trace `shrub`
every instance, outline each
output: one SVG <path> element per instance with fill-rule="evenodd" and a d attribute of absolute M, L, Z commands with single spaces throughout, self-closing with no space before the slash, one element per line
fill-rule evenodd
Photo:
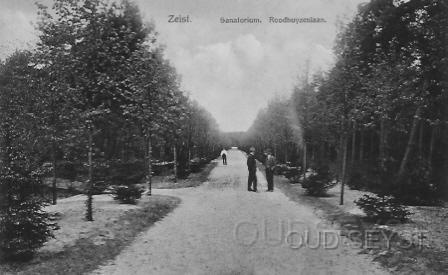
<path fill-rule="evenodd" d="M 53 237 L 52 230 L 57 228 L 56 224 L 52 222 L 52 217 L 41 208 L 46 204 L 33 192 L 37 191 L 32 187 L 39 186 L 40 182 L 37 177 L 25 172 L 16 172 L 6 168 L 0 171 L 0 256 L 7 260 L 16 260 L 25 261 L 31 259 L 37 249 L 39 249 L 49 238 Z"/>
<path fill-rule="evenodd" d="M 119 200 L 122 203 L 131 204 L 135 204 L 138 199 L 140 199 L 143 192 L 143 189 L 134 185 L 129 186 L 121 185 L 122 186 L 118 186 L 115 188 L 114 197 L 115 200 Z"/>
<path fill-rule="evenodd" d="M 334 186 L 337 182 L 332 180 L 331 174 L 327 165 L 321 165 L 314 169 L 314 172 L 302 181 L 302 186 L 306 191 L 307 194 L 313 196 L 325 196 L 328 189 Z"/>
<path fill-rule="evenodd" d="M 365 195 L 359 199 L 355 201 L 355 204 L 359 206 L 364 212 L 367 216 L 368 219 L 373 220 L 377 222 L 382 224 L 395 221 L 404 222 L 411 213 L 407 208 L 399 203 L 397 199 L 391 196 L 382 195 L 380 196 L 373 196 Z"/>

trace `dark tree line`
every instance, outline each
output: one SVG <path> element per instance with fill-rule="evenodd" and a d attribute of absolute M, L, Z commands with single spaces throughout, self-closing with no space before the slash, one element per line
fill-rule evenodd
<path fill-rule="evenodd" d="M 305 74 L 302 82 L 297 85 L 289 99 L 274 99 L 266 109 L 261 112 L 246 136 L 246 144 L 254 144 L 260 148 L 271 147 L 276 151 L 278 160 L 291 161 L 298 165 L 315 168 L 323 164 L 330 165 L 336 177 L 356 188 L 364 188 L 377 192 L 395 195 L 407 203 L 425 204 L 433 203 L 447 195 L 448 177 L 448 95 L 447 91 L 448 69 L 447 47 L 448 37 L 448 4 L 444 1 L 430 0 L 414 1 L 373 0 L 360 6 L 355 17 L 338 36 L 334 51 L 337 58 L 335 65 L 328 73 L 315 75 L 310 78 Z"/>

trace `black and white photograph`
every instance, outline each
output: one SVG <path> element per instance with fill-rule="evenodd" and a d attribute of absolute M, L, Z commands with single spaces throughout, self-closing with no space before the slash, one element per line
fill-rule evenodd
<path fill-rule="evenodd" d="M 275 275 L 448 274 L 448 0 L 0 0 L 0 274 L 178 275 Z"/>

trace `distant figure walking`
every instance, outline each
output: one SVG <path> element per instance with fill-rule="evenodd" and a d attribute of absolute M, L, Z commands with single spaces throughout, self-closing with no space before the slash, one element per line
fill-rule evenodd
<path fill-rule="evenodd" d="M 224 147 L 222 151 L 221 150 L 221 155 L 223 163 L 223 165 L 227 165 L 227 152 Z"/>
<path fill-rule="evenodd" d="M 276 165 L 276 160 L 272 153 L 270 149 L 267 149 L 266 152 L 267 156 L 265 162 L 265 170 L 268 188 L 267 191 L 269 192 L 273 192 L 274 185 L 273 180 L 274 173 L 274 169 Z"/>
<path fill-rule="evenodd" d="M 250 148 L 250 152 L 247 158 L 247 165 L 249 173 L 248 180 L 248 191 L 258 192 L 257 191 L 257 185 L 256 168 L 255 149 L 256 148 L 252 147 Z"/>

